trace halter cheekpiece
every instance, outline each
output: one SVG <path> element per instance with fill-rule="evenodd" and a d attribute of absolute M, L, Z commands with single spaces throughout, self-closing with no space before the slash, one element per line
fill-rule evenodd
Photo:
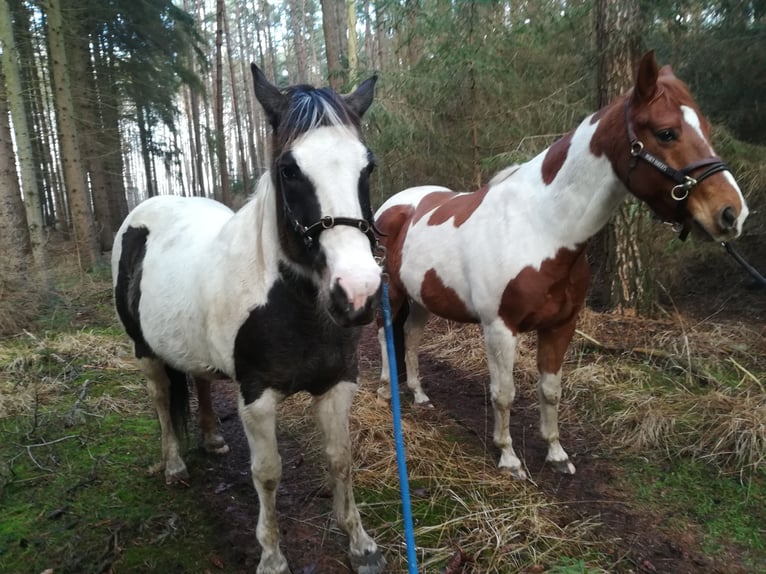
<path fill-rule="evenodd" d="M 713 174 L 723 171 L 730 171 L 728 166 L 716 155 L 693 162 L 681 169 L 675 169 L 645 149 L 643 142 L 638 139 L 630 118 L 630 107 L 632 100 L 632 95 L 625 100 L 624 112 L 627 134 L 629 139 L 631 160 L 628 172 L 628 182 L 630 176 L 630 172 L 635 166 L 638 159 L 642 159 L 654 167 L 676 183 L 671 190 L 671 197 L 678 202 L 685 202 L 693 188 Z M 707 169 L 694 178 L 689 174 L 705 166 Z M 679 237 L 683 240 L 687 237 L 689 230 L 684 226 Z"/>

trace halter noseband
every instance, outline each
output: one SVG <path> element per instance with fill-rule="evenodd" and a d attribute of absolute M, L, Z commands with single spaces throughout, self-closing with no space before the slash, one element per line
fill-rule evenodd
<path fill-rule="evenodd" d="M 624 111 L 627 134 L 629 139 L 631 160 L 629 164 L 628 175 L 628 183 L 630 178 L 630 174 L 638 159 L 642 159 L 657 169 L 677 184 L 671 190 L 671 197 L 678 202 L 685 202 L 693 188 L 712 175 L 721 171 L 729 170 L 728 166 L 718 157 L 714 156 L 696 161 L 679 170 L 672 168 L 663 161 L 645 149 L 644 144 L 638 139 L 630 119 L 630 105 L 633 98 L 629 96 L 625 102 Z M 687 237 L 689 230 L 684 222 L 679 238 L 683 240 Z M 690 173 L 704 167 L 708 168 L 696 177 L 691 177 Z"/>
<path fill-rule="evenodd" d="M 308 226 L 302 225 L 293 212 L 284 192 L 284 183 L 280 187 L 285 215 L 290 222 L 294 230 L 301 238 L 307 249 L 312 248 L 319 235 L 324 231 L 340 225 L 356 228 L 366 235 L 369 240 L 377 262 L 382 266 L 385 260 L 386 251 L 384 246 L 380 243 L 378 237 L 385 236 L 375 225 L 372 220 L 344 217 L 335 217 L 328 215 L 322 216 L 319 220 Z"/>

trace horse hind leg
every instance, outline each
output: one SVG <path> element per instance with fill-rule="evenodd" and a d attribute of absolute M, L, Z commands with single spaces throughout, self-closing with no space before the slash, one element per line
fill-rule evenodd
<path fill-rule="evenodd" d="M 325 452 L 327 457 L 333 497 L 334 514 L 339 526 L 349 537 L 349 558 L 353 571 L 359 574 L 378 574 L 384 572 L 386 561 L 375 542 L 366 532 L 362 525 L 361 518 L 354 498 L 351 473 L 352 466 L 349 430 L 349 413 L 352 401 L 357 385 L 350 382 L 342 382 L 337 384 L 324 394 L 314 399 L 314 410 L 318 425 L 322 431 Z"/>
<path fill-rule="evenodd" d="M 406 310 L 407 315 L 403 322 L 402 331 L 404 358 L 407 385 L 413 394 L 416 406 L 431 408 L 432 406 L 430 399 L 423 390 L 419 375 L 418 351 L 430 313 L 427 309 L 413 301 L 409 301 Z M 385 329 L 380 327 L 378 333 L 382 359 L 381 368 L 381 384 L 377 392 L 378 402 L 389 402 L 391 397 L 390 382 L 390 363 L 391 357 L 388 356 Z M 402 309 L 403 314 L 406 309 Z"/>
<path fill-rule="evenodd" d="M 430 313 L 425 307 L 411 301 L 409 314 L 404 325 L 405 360 L 407 375 L 406 384 L 413 393 L 416 406 L 433 408 L 430 399 L 423 390 L 419 375 L 419 363 L 418 352 Z"/>
<path fill-rule="evenodd" d="M 556 471 L 565 474 L 575 474 L 575 467 L 569 459 L 568 455 L 561 445 L 558 424 L 558 411 L 561 395 L 562 365 L 565 354 L 574 332 L 576 322 L 573 320 L 564 326 L 554 329 L 538 331 L 538 368 L 540 375 L 537 390 L 540 412 L 540 429 L 542 437 L 548 442 L 548 452 L 546 458 L 546 462 L 550 463 Z"/>
<path fill-rule="evenodd" d="M 256 536 L 262 550 L 256 574 L 291 574 L 287 562 L 279 547 L 279 532 L 276 511 L 276 494 L 281 478 L 281 458 L 278 451 L 276 433 L 276 408 L 282 397 L 274 391 L 266 390 L 258 399 L 249 404 L 245 405 L 241 394 L 239 400 L 239 411 L 250 449 L 252 479 L 259 499 L 259 513 L 256 531 Z"/>
<path fill-rule="evenodd" d="M 220 434 L 218 426 L 218 420 L 216 416 L 212 405 L 211 388 L 211 381 L 200 377 L 194 377 L 194 381 L 197 392 L 198 402 L 198 422 L 202 433 L 203 447 L 207 452 L 214 454 L 222 455 L 229 452 L 229 447 L 226 443 L 224 437 Z"/>
<path fill-rule="evenodd" d="M 490 324 L 484 325 L 484 337 L 490 374 L 490 387 L 494 416 L 493 442 L 500 451 L 499 470 L 519 480 L 525 480 L 528 476 L 522 467 L 521 461 L 514 451 L 510 434 L 510 410 L 515 397 L 515 387 L 513 377 L 513 368 L 515 359 L 516 343 L 516 337 L 513 332 L 508 329 L 502 320 L 498 318 Z"/>
<path fill-rule="evenodd" d="M 147 378 L 147 386 L 150 397 L 157 414 L 161 431 L 161 443 L 162 457 L 160 462 L 150 468 L 151 474 L 164 470 L 165 479 L 167 484 L 186 483 L 190 477 L 185 464 L 180 454 L 180 447 L 178 437 L 185 419 L 186 402 L 188 398 L 188 392 L 185 374 L 168 367 L 164 362 L 156 358 L 145 358 L 139 359 L 141 368 Z"/>

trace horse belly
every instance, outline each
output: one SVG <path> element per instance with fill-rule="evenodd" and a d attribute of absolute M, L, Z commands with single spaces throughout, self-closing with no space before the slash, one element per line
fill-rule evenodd
<path fill-rule="evenodd" d="M 142 259 L 133 254 L 131 272 L 141 279 L 133 288 L 137 303 L 136 320 L 149 351 L 177 369 L 191 373 L 207 372 L 212 368 L 220 369 L 223 365 L 218 365 L 211 359 L 207 337 L 205 302 L 200 299 L 203 290 L 203 283 L 212 270 L 210 248 L 217 233 L 233 213 L 217 202 L 197 198 L 183 198 L 163 196 L 150 199 L 139 205 L 126 219 L 116 240 L 122 248 L 121 238 L 143 228 L 145 235 Z M 118 258 L 132 256 L 116 249 Z M 113 260 L 113 268 L 117 270 L 121 262 Z"/>

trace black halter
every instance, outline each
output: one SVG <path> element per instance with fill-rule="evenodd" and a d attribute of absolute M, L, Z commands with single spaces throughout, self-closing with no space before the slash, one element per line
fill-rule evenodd
<path fill-rule="evenodd" d="M 280 189 L 285 215 L 295 231 L 301 238 L 306 248 L 311 250 L 320 234 L 324 231 L 340 225 L 357 228 L 366 235 L 370 242 L 372 250 L 378 264 L 382 266 L 385 260 L 385 248 L 377 238 L 386 236 L 374 224 L 371 212 L 367 219 L 363 219 L 344 217 L 335 217 L 328 215 L 323 216 L 317 221 L 307 227 L 300 223 L 294 214 L 284 193 L 284 186 L 281 181 Z"/>
<path fill-rule="evenodd" d="M 637 163 L 639 158 L 644 160 L 676 183 L 671 190 L 671 197 L 679 203 L 679 207 L 683 207 L 693 188 L 712 175 L 721 171 L 729 170 L 728 166 L 718 157 L 714 156 L 695 161 L 683 168 L 678 170 L 671 167 L 644 148 L 644 144 L 637 137 L 630 118 L 630 106 L 632 98 L 628 97 L 625 102 L 624 113 L 627 132 L 630 144 L 630 152 L 631 158 L 628 171 L 628 183 L 630 178 L 630 173 Z M 687 225 L 679 220 L 682 226 L 679 236 L 680 240 L 685 240 L 689 232 Z M 694 178 L 689 174 L 693 172 L 704 167 L 708 168 Z"/>

